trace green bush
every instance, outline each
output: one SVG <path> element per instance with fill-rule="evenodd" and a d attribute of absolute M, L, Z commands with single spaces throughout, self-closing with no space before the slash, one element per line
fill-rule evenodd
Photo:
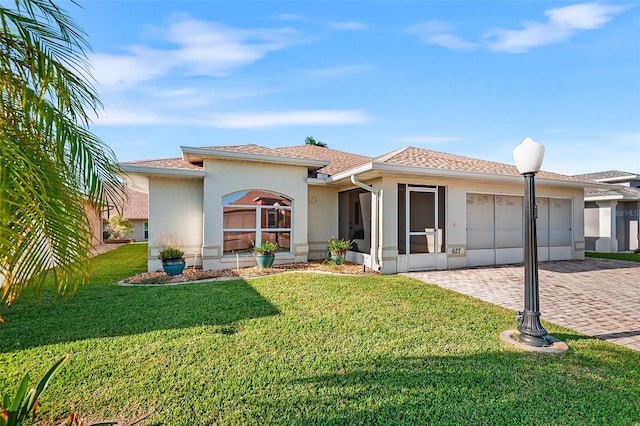
<path fill-rule="evenodd" d="M 342 255 L 346 253 L 351 247 L 352 241 L 345 239 L 337 239 L 333 238 L 328 241 L 327 248 L 329 252 L 333 255 Z"/>
<path fill-rule="evenodd" d="M 108 222 L 106 229 L 109 235 L 109 239 L 116 240 L 121 240 L 126 238 L 127 234 L 133 232 L 134 228 L 133 224 L 127 219 L 117 214 L 116 214 L 109 217 Z"/>
<path fill-rule="evenodd" d="M 278 244 L 268 241 L 266 241 L 261 244 L 257 246 L 253 245 L 253 251 L 254 255 L 259 255 L 266 256 L 270 255 L 275 254 L 278 248 Z"/>
<path fill-rule="evenodd" d="M 160 250 L 158 257 L 162 260 L 169 260 L 180 259 L 183 257 L 184 253 L 183 251 L 177 248 L 173 247 L 169 247 L 162 250 Z"/>

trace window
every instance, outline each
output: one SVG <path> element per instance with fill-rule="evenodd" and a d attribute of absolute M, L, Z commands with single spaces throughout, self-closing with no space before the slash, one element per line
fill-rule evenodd
<path fill-rule="evenodd" d="M 252 242 L 258 245 L 266 241 L 277 243 L 280 251 L 291 251 L 291 222 L 292 200 L 280 194 L 257 190 L 252 190 L 233 193 L 223 197 L 223 254 L 229 254 L 241 252 L 249 252 Z"/>
<path fill-rule="evenodd" d="M 148 240 L 148 235 L 149 231 L 148 226 L 148 221 L 145 221 L 144 224 L 144 239 L 145 241 Z"/>

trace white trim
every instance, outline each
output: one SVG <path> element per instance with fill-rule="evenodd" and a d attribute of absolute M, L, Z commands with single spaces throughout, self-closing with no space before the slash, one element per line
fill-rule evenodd
<path fill-rule="evenodd" d="M 640 179 L 640 175 L 631 174 L 629 175 L 622 176 L 607 178 L 593 179 L 593 181 L 601 183 L 618 182 L 622 181 L 623 182 Z"/>
<path fill-rule="evenodd" d="M 128 165 L 121 165 L 121 169 L 126 172 L 140 174 L 144 175 L 177 176 L 203 178 L 207 176 L 207 172 L 199 170 L 195 170 L 176 168 L 155 167 Z"/>

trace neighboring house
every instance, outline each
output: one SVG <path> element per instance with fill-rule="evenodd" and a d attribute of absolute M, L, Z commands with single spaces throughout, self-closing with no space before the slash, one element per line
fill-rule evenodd
<path fill-rule="evenodd" d="M 108 239 L 107 230 L 106 232 L 109 216 L 120 213 L 119 214 L 130 221 L 134 228 L 133 232 L 126 235 L 126 238 L 136 241 L 148 241 L 149 198 L 148 194 L 134 188 L 130 184 L 125 187 L 125 194 L 124 205 L 120 207 L 120 212 L 113 206 L 103 212 L 102 217 L 103 240 Z"/>
<path fill-rule="evenodd" d="M 120 211 L 123 217 L 129 219 L 134 227 L 133 232 L 127 234 L 126 238 L 137 241 L 147 241 L 148 237 L 148 194 L 136 189 L 135 190 L 129 182 L 125 188 L 124 206 L 120 206 Z M 87 204 L 85 207 L 87 213 L 92 231 L 92 245 L 95 246 L 105 243 L 108 239 L 107 224 L 110 215 L 118 213 L 118 210 L 113 205 L 106 209 L 100 214 L 98 213 Z"/>
<path fill-rule="evenodd" d="M 602 252 L 616 252 L 631 251 L 638 249 L 640 241 L 639 215 L 640 207 L 640 174 L 620 171 L 606 171 L 579 175 L 575 177 L 609 185 L 605 187 L 587 190 L 585 194 L 585 238 L 586 250 Z"/>
<path fill-rule="evenodd" d="M 153 239 L 163 233 L 173 233 L 181 242 L 189 265 L 195 263 L 207 270 L 256 265 L 248 247 L 266 240 L 278 242 L 281 250 L 276 257 L 277 264 L 327 258 L 326 242 L 333 237 L 353 239 L 355 243 L 346 259 L 365 264 L 386 274 L 415 270 L 455 268 L 523 262 L 523 178 L 514 166 L 410 147 L 406 147 L 379 157 L 373 158 L 310 145 L 279 148 L 269 148 L 253 145 L 204 147 L 181 147 L 182 158 L 141 161 L 122 163 L 122 167 L 136 186 L 149 193 L 149 239 L 148 268 L 151 272 L 162 268 Z M 573 177 L 542 171 L 536 177 L 538 213 L 538 258 L 542 260 L 584 259 L 584 190 L 592 184 Z"/>

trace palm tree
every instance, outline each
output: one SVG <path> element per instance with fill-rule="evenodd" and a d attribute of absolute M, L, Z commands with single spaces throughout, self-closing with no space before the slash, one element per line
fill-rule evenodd
<path fill-rule="evenodd" d="M 117 176 L 119 168 L 113 151 L 88 130 L 91 112 L 96 114 L 102 106 L 91 83 L 90 69 L 86 54 L 89 47 L 84 33 L 70 18 L 66 12 L 49 0 L 15 0 L 15 8 L 8 8 L 5 1 L 0 6 L 0 197 L 0 301 L 8 303 L 18 297 L 26 286 L 41 284 L 49 273 L 53 275 L 57 291 L 63 294 L 88 281 L 88 255 L 91 244 L 91 231 L 85 205 L 100 211 L 107 201 L 121 201 L 124 193 Z"/>
<path fill-rule="evenodd" d="M 312 145 L 322 147 L 328 147 L 328 145 L 327 144 L 320 141 L 316 141 L 312 136 L 308 136 L 305 140 L 305 144 L 310 145 Z"/>

